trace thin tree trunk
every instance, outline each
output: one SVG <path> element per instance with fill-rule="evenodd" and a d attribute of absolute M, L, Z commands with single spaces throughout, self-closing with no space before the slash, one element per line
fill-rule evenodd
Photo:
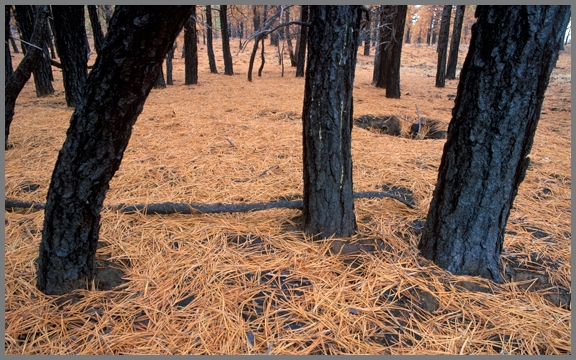
<path fill-rule="evenodd" d="M 103 46 L 104 41 L 104 37 L 97 13 L 97 9 L 95 5 L 87 5 L 91 26 L 93 31 L 95 50 L 99 55 Z"/>
<path fill-rule="evenodd" d="M 365 36 L 364 43 L 364 56 L 370 56 L 371 40 L 372 42 L 371 35 L 371 28 L 370 26 L 371 22 L 368 18 L 368 21 L 366 21 L 366 27 L 364 31 Z M 367 17 L 370 15 L 366 14 L 365 16 Z"/>
<path fill-rule="evenodd" d="M 37 288 L 48 295 L 59 295 L 78 289 L 86 289 L 95 277 L 95 260 L 100 224 L 100 213 L 110 181 L 119 167 L 130 137 L 133 126 L 156 79 L 163 60 L 170 46 L 191 14 L 191 6 L 117 6 L 111 21 L 106 40 L 106 50 L 99 56 L 95 67 L 90 73 L 87 81 L 84 106 L 77 108 L 71 119 L 65 142 L 58 156 L 48 192 L 38 260 Z"/>
<path fill-rule="evenodd" d="M 212 16 L 211 5 L 206 5 L 206 11 L 207 33 L 207 49 L 209 62 L 210 72 L 217 74 L 218 72 L 215 60 L 215 57 L 213 49 L 213 40 L 212 27 L 213 29 Z"/>
<path fill-rule="evenodd" d="M 184 37 L 185 57 L 185 85 L 198 84 L 198 60 L 197 45 L 196 22 L 196 6 L 192 5 L 192 14 L 189 20 L 184 27 Z"/>
<path fill-rule="evenodd" d="M 456 70 L 458 58 L 459 45 L 460 41 L 462 27 L 465 9 L 465 5 L 458 5 L 456 9 L 451 42 L 447 68 L 446 73 L 446 79 L 456 79 Z"/>
<path fill-rule="evenodd" d="M 156 79 L 156 81 L 153 87 L 156 89 L 162 89 L 166 88 L 166 83 L 164 77 L 163 69 L 161 65 Z"/>
<path fill-rule="evenodd" d="M 166 81 L 167 85 L 173 85 L 173 65 L 172 61 L 174 57 L 175 47 L 175 43 L 172 43 L 168 51 L 166 58 L 166 66 L 167 70 L 166 75 Z"/>
<path fill-rule="evenodd" d="M 285 30 L 286 37 L 289 53 L 291 65 L 292 67 L 296 67 L 297 63 L 292 44 L 290 29 L 290 26 L 287 26 Z M 285 11 L 285 21 L 286 23 L 290 22 L 290 14 L 289 9 L 288 7 Z"/>
<path fill-rule="evenodd" d="M 10 51 L 9 39 L 11 38 L 10 25 L 10 16 L 11 18 L 10 10 L 10 6 L 6 5 L 5 8 L 5 85 L 7 84 L 9 79 L 14 72 L 12 64 L 12 59 Z"/>
<path fill-rule="evenodd" d="M 436 78 L 436 87 L 445 87 L 446 67 L 446 60 L 448 44 L 449 36 L 449 30 L 450 20 L 452 5 L 445 5 L 443 8 L 439 38 L 438 47 L 438 60 Z"/>
<path fill-rule="evenodd" d="M 324 238 L 332 236 L 341 237 L 351 236 L 356 231 L 353 197 L 351 142 L 351 131 L 353 115 L 353 99 L 352 95 L 362 10 L 361 6 L 310 6 L 310 15 L 309 47 L 306 73 L 303 112 L 303 174 L 304 182 L 303 219 L 305 232 L 310 236 Z"/>
<path fill-rule="evenodd" d="M 261 65 L 258 71 L 258 76 L 261 77 L 263 68 L 265 63 L 265 57 L 264 42 L 264 38 L 262 38 L 261 43 Z"/>
<path fill-rule="evenodd" d="M 224 62 L 225 68 L 224 75 L 234 75 L 232 57 L 230 50 L 229 35 L 229 31 L 227 17 L 227 5 L 220 5 L 220 15 L 222 38 L 222 43 Z"/>
<path fill-rule="evenodd" d="M 570 6 L 478 6 L 476 12 L 477 22 L 473 25 L 470 47 L 461 72 L 459 85 L 437 181 L 424 230 L 419 246 L 423 256 L 456 275 L 480 276 L 498 282 L 503 282 L 501 257 L 506 225 L 511 208 L 530 161 L 529 157 L 551 72 L 558 55 L 562 33 L 570 18 Z"/>
<path fill-rule="evenodd" d="M 296 77 L 304 77 L 304 71 L 306 55 L 307 38 L 308 30 L 307 26 L 301 26 L 299 46 L 297 58 L 297 62 Z M 301 5 L 301 22 L 308 22 L 308 17 L 310 5 Z"/>

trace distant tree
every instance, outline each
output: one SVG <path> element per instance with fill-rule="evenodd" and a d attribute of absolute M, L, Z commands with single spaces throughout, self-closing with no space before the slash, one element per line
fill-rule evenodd
<path fill-rule="evenodd" d="M 294 52 L 292 44 L 292 36 L 290 32 L 290 26 L 287 26 L 285 30 L 285 35 L 289 52 L 291 66 L 296 68 L 297 64 L 297 61 Z M 290 8 L 286 8 L 285 13 L 285 22 L 288 23 L 290 22 Z"/>
<path fill-rule="evenodd" d="M 185 58 L 185 85 L 198 84 L 198 61 L 197 42 L 198 42 L 196 30 L 196 6 L 192 5 L 192 14 L 189 20 L 184 27 L 184 38 Z"/>
<path fill-rule="evenodd" d="M 95 275 L 95 260 L 100 224 L 100 213 L 110 181 L 119 167 L 130 137 L 133 126 L 156 79 L 163 60 L 169 48 L 191 14 L 191 6 L 117 6 L 110 23 L 104 50 L 98 57 L 94 67 L 87 79 L 84 105 L 76 109 L 71 118 L 65 141 L 59 153 L 52 176 L 46 202 L 42 237 L 39 249 L 37 280 L 38 289 L 48 295 L 59 295 L 89 286 Z"/>
<path fill-rule="evenodd" d="M 310 14 L 309 47 L 306 72 L 303 111 L 303 169 L 304 185 L 303 212 L 304 230 L 308 235 L 323 238 L 332 236 L 341 237 L 351 236 L 356 231 L 353 197 L 351 142 L 351 131 L 353 115 L 353 99 L 352 95 L 362 10 L 362 6 L 310 6 Z"/>
<path fill-rule="evenodd" d="M 301 26 L 298 52 L 297 57 L 297 62 L 296 77 L 304 77 L 304 70 L 306 55 L 306 49 L 308 33 L 308 28 L 305 26 Z M 310 5 L 301 5 L 301 22 L 308 22 L 308 17 L 309 9 Z"/>
<path fill-rule="evenodd" d="M 5 150 L 8 150 L 8 138 L 10 130 L 10 126 L 13 119 L 16 100 L 24 86 L 29 79 L 37 63 L 43 55 L 43 50 L 38 46 L 30 46 L 22 60 L 5 85 Z M 48 7 L 43 5 L 37 6 L 35 23 L 32 30 L 32 34 L 30 39 L 30 43 L 36 45 L 41 45 L 44 41 L 44 37 L 46 33 L 44 29 L 45 24 L 49 11 Z"/>
<path fill-rule="evenodd" d="M 62 66 L 63 81 L 65 90 L 65 96 L 67 105 L 71 107 L 76 107 L 83 101 L 83 87 L 87 77 L 87 55 L 85 51 L 86 34 L 85 29 L 85 17 L 83 5 L 52 5 L 52 12 L 55 28 L 55 39 L 60 50 L 60 58 Z"/>
<path fill-rule="evenodd" d="M 14 71 L 12 64 L 12 60 L 10 50 L 9 39 L 11 38 L 10 23 L 10 19 L 11 15 L 10 10 L 11 6 L 6 5 L 5 8 L 5 86 Z"/>
<path fill-rule="evenodd" d="M 174 54 L 176 46 L 176 42 L 175 42 L 171 44 L 171 45 L 166 56 L 166 69 L 167 67 L 166 76 L 166 83 L 169 85 L 173 85 L 173 65 L 172 61 L 174 58 Z"/>
<path fill-rule="evenodd" d="M 456 79 L 456 70 L 458 58 L 459 45 L 460 41 L 462 27 L 465 9 L 466 5 L 458 5 L 456 8 L 454 23 L 450 46 L 450 50 L 448 58 L 448 63 L 446 73 L 446 79 Z"/>
<path fill-rule="evenodd" d="M 570 6 L 478 6 L 476 12 L 477 22 L 472 28 L 472 37 L 469 50 L 461 71 L 457 94 L 436 185 L 419 247 L 423 256 L 454 274 L 480 276 L 498 282 L 503 282 L 501 256 L 506 226 L 512 205 L 530 162 L 529 156 L 553 65 L 557 58 L 563 31 L 570 18 Z"/>
<path fill-rule="evenodd" d="M 213 27 L 211 5 L 206 5 L 206 12 L 207 34 L 207 49 L 209 62 L 210 72 L 217 74 L 218 72 L 216 64 L 215 59 L 213 48 L 213 36 L 212 31 Z"/>
<path fill-rule="evenodd" d="M 96 53 L 100 54 L 104 41 L 104 37 L 101 26 L 99 20 L 96 5 L 87 5 L 90 21 L 94 38 L 94 42 Z"/>
<path fill-rule="evenodd" d="M 370 56 L 371 40 L 372 42 L 371 35 L 371 28 L 370 24 L 371 24 L 370 14 L 368 13 L 364 13 L 365 18 L 364 25 L 365 23 L 364 36 L 364 48 L 363 52 L 364 56 Z"/>
<path fill-rule="evenodd" d="M 437 50 L 438 54 L 438 58 L 436 78 L 436 87 L 445 87 L 446 69 L 446 58 L 448 45 L 449 35 L 450 16 L 451 16 L 452 5 L 445 5 L 443 9 L 441 21 L 441 26 L 439 36 L 438 46 Z"/>
<path fill-rule="evenodd" d="M 54 89 L 51 82 L 52 74 L 47 44 L 46 46 L 45 40 L 42 44 L 38 44 L 43 48 L 44 55 L 37 62 L 33 72 L 36 91 L 36 95 L 39 97 L 47 96 L 54 93 Z M 23 40 L 30 42 L 33 29 L 35 16 L 34 13 L 34 8 L 30 5 L 15 5 L 15 16 L 18 27 Z M 28 46 L 24 44 L 22 46 L 25 54 L 28 50 Z"/>
<path fill-rule="evenodd" d="M 227 18 L 227 5 L 220 5 L 220 17 L 222 37 L 222 45 L 225 71 L 224 72 L 225 75 L 234 75 L 232 57 L 230 50 L 229 39 L 229 30 Z"/>

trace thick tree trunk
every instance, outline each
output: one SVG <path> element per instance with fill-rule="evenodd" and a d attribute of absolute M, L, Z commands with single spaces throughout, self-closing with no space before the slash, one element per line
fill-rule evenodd
<path fill-rule="evenodd" d="M 213 35 L 212 31 L 213 27 L 211 5 L 207 5 L 206 8 L 207 35 L 207 49 L 209 62 L 210 72 L 217 74 L 218 72 L 216 64 L 215 57 L 213 49 Z"/>
<path fill-rule="evenodd" d="M 38 97 L 48 96 L 54 93 L 54 89 L 51 82 L 52 74 L 49 56 L 44 57 L 44 54 L 37 62 L 33 72 L 36 91 Z M 15 5 L 15 16 L 22 39 L 30 43 L 34 24 L 34 11 L 31 5 Z M 45 48 L 45 52 L 48 53 L 48 49 L 44 41 L 39 47 Z M 22 46 L 25 54 L 27 52 L 28 46 L 23 44 Z"/>
<path fill-rule="evenodd" d="M 394 19 L 391 39 L 389 47 L 386 72 L 386 98 L 400 98 L 401 95 L 400 90 L 400 70 L 402 46 L 407 9 L 407 5 L 394 5 Z"/>
<path fill-rule="evenodd" d="M 393 28 L 395 16 L 395 5 L 381 5 L 380 8 L 379 50 L 378 68 L 375 86 L 379 88 L 385 88 L 387 83 L 386 77 L 388 73 L 389 62 L 392 45 Z"/>
<path fill-rule="evenodd" d="M 307 37 L 308 39 L 308 27 L 302 25 L 300 33 L 299 45 L 297 57 L 297 62 L 296 77 L 304 77 L 304 71 L 306 55 L 306 47 L 308 42 Z M 301 5 L 301 22 L 308 22 L 309 13 L 310 5 Z"/>
<path fill-rule="evenodd" d="M 44 293 L 57 295 L 88 287 L 95 274 L 95 259 L 100 223 L 100 212 L 111 179 L 119 167 L 130 137 L 133 126 L 155 81 L 165 55 L 186 21 L 190 18 L 191 6 L 117 6 L 111 21 L 104 48 L 87 80 L 84 105 L 76 109 L 71 119 L 66 139 L 57 159 L 47 197 L 43 230 L 38 259 L 37 286 Z"/>
<path fill-rule="evenodd" d="M 185 55 L 185 85 L 198 84 L 198 58 L 197 45 L 196 22 L 196 6 L 192 5 L 192 14 L 189 20 L 184 27 L 184 46 L 186 50 Z"/>
<path fill-rule="evenodd" d="M 225 69 L 224 74 L 227 75 L 234 75 L 233 66 L 232 56 L 230 51 L 229 34 L 228 24 L 227 17 L 227 5 L 220 5 L 220 15 L 222 38 L 222 43 L 224 62 Z"/>
<path fill-rule="evenodd" d="M 303 219 L 305 232 L 311 236 L 325 238 L 332 236 L 341 237 L 351 236 L 357 228 L 354 211 L 351 146 L 351 135 L 353 115 L 353 99 L 352 95 L 362 10 L 360 6 L 310 6 L 310 16 L 309 47 L 306 72 L 303 114 L 303 174 L 304 182 Z"/>
<path fill-rule="evenodd" d="M 499 282 L 503 281 L 501 256 L 506 225 L 512 205 L 529 163 L 528 155 L 531 149 L 552 67 L 558 56 L 562 33 L 570 18 L 570 6 L 478 6 L 476 12 L 477 22 L 473 25 L 470 48 L 462 69 L 452 118 L 439 170 L 439 175 L 419 248 L 424 256 L 454 274 L 480 276 Z"/>
<path fill-rule="evenodd" d="M 97 54 L 100 54 L 103 46 L 104 41 L 104 37 L 98 16 L 97 11 L 96 5 L 87 5 L 91 25 L 94 38 L 94 43 Z"/>
<path fill-rule="evenodd" d="M 5 85 L 7 84 L 9 79 L 14 72 L 12 64 L 12 60 L 10 50 L 9 39 L 11 38 L 10 25 L 10 16 L 11 18 L 10 9 L 11 7 L 6 5 L 5 8 Z"/>
<path fill-rule="evenodd" d="M 34 68 L 42 56 L 43 50 L 36 47 L 30 46 L 26 54 L 8 81 L 5 86 L 5 150 L 8 150 L 8 138 L 10 130 L 10 126 L 13 119 L 16 100 L 27 81 L 29 80 Z M 30 41 L 31 44 L 40 45 L 44 42 L 45 31 L 44 30 L 44 24 L 48 16 L 49 10 L 47 6 L 38 6 L 36 21 L 34 25 Z"/>
<path fill-rule="evenodd" d="M 445 87 L 446 67 L 446 60 L 448 44 L 449 36 L 449 30 L 450 20 L 452 5 L 445 5 L 443 8 L 438 44 L 438 58 L 436 80 L 435 87 Z"/>
<path fill-rule="evenodd" d="M 460 41 L 462 27 L 464 15 L 465 5 L 458 5 L 456 9 L 452 35 L 449 54 L 448 59 L 448 63 L 446 73 L 446 79 L 452 79 L 452 80 L 456 78 L 456 70 L 458 58 L 459 45 Z"/>
<path fill-rule="evenodd" d="M 84 49 L 86 40 L 84 6 L 80 5 L 52 5 L 52 13 L 54 18 L 55 32 L 55 39 L 60 50 L 61 61 L 66 102 L 69 107 L 77 107 L 83 101 L 83 87 L 87 77 L 87 57 L 83 51 L 78 51 L 78 49 Z"/>

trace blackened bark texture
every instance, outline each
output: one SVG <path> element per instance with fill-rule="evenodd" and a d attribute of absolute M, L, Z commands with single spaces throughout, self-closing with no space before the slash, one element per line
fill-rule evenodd
<path fill-rule="evenodd" d="M 10 130 L 10 126 L 13 119 L 16 100 L 24 86 L 29 79 L 36 65 L 43 55 L 43 51 L 38 48 L 30 46 L 24 57 L 8 81 L 5 85 L 5 150 L 8 150 L 8 138 Z M 33 29 L 30 41 L 31 44 L 39 45 L 43 43 L 45 34 L 44 25 L 48 16 L 49 10 L 47 6 L 38 6 L 37 11 L 37 17 Z"/>
<path fill-rule="evenodd" d="M 196 6 L 192 5 L 192 14 L 189 20 L 184 27 L 184 46 L 186 50 L 185 55 L 185 85 L 198 84 L 198 57 L 197 44 L 196 21 Z"/>
<path fill-rule="evenodd" d="M 370 27 L 371 22 L 370 19 L 366 19 L 365 23 L 366 27 L 364 31 L 365 36 L 364 41 L 364 47 L 363 54 L 366 56 L 370 56 L 371 42 L 372 41 L 371 36 L 371 25 Z M 370 15 L 366 14 L 365 16 L 367 17 Z"/>
<path fill-rule="evenodd" d="M 462 27 L 465 9 L 466 5 L 458 5 L 456 8 L 455 16 L 452 35 L 446 73 L 446 79 L 456 79 L 456 70 L 458 58 L 459 45 L 460 41 Z"/>
<path fill-rule="evenodd" d="M 99 20 L 96 5 L 87 5 L 91 25 L 94 38 L 94 44 L 97 54 L 100 54 L 103 44 L 104 40 L 104 36 L 102 30 Z"/>
<path fill-rule="evenodd" d="M 154 86 L 155 89 L 161 89 L 166 88 L 166 84 L 162 67 L 160 67 Z"/>
<path fill-rule="evenodd" d="M 172 61 L 174 57 L 175 47 L 175 43 L 172 43 L 170 47 L 166 56 L 166 66 L 167 70 L 166 75 L 166 81 L 167 85 L 173 85 L 173 65 Z"/>
<path fill-rule="evenodd" d="M 262 38 L 261 43 L 261 64 L 258 71 L 258 76 L 261 77 L 262 73 L 265 63 L 265 45 L 264 38 Z"/>
<path fill-rule="evenodd" d="M 435 87 L 445 87 L 446 69 L 446 59 L 448 46 L 449 34 L 450 17 L 451 15 L 452 5 L 444 5 L 442 15 L 441 24 L 438 41 L 438 46 L 437 50 L 438 54 L 438 58 L 436 80 Z"/>
<path fill-rule="evenodd" d="M 304 183 L 303 206 L 304 231 L 310 236 L 325 238 L 332 236 L 341 237 L 351 236 L 356 231 L 353 197 L 351 142 L 351 135 L 353 115 L 353 99 L 352 95 L 362 10 L 361 6 L 310 6 L 309 52 L 308 52 L 303 110 L 303 177 Z"/>
<path fill-rule="evenodd" d="M 214 52 L 213 47 L 213 35 L 212 31 L 213 27 L 211 5 L 206 5 L 206 13 L 207 33 L 206 38 L 207 36 L 207 49 L 209 62 L 210 72 L 217 74 L 218 72 L 216 64 Z"/>
<path fill-rule="evenodd" d="M 106 23 L 108 27 L 114 11 L 114 10 L 112 7 L 112 5 L 100 5 L 102 8 L 104 12 Z"/>
<path fill-rule="evenodd" d="M 462 68 L 457 94 L 439 171 L 438 179 L 419 247 L 423 256 L 433 261 L 439 266 L 455 274 L 479 276 L 499 282 L 503 281 L 501 255 L 506 225 L 512 205 L 529 163 L 528 155 L 531 149 L 545 93 L 554 61 L 557 59 L 562 33 L 570 17 L 570 6 L 478 6 L 476 13 L 477 21 L 473 26 L 470 48 Z"/>
<path fill-rule="evenodd" d="M 234 75 L 232 57 L 230 50 L 229 35 L 228 23 L 227 18 L 227 5 L 220 5 L 220 17 L 222 37 L 222 43 L 224 63 L 225 70 L 224 73 L 226 75 Z"/>
<path fill-rule="evenodd" d="M 50 58 L 52 59 L 56 59 L 56 56 L 54 42 L 52 41 L 53 35 L 50 26 L 46 26 L 45 29 L 47 33 L 46 36 L 46 41 L 49 47 L 50 53 Z"/>
<path fill-rule="evenodd" d="M 306 56 L 306 48 L 308 41 L 308 26 L 301 26 L 299 44 L 298 52 L 297 56 L 296 77 L 304 77 L 305 62 Z M 301 5 L 301 22 L 308 22 L 310 7 L 310 5 Z"/>
<path fill-rule="evenodd" d="M 405 37 L 405 42 L 406 44 L 410 44 L 411 42 L 411 28 L 409 27 L 408 26 Z"/>
<path fill-rule="evenodd" d="M 73 107 L 79 106 L 83 98 L 83 89 L 87 76 L 87 58 L 84 51 L 86 39 L 84 5 L 52 5 L 52 13 L 54 18 L 55 32 L 55 39 L 60 50 L 63 79 L 66 102 L 68 106 Z"/>
<path fill-rule="evenodd" d="M 287 26 L 285 30 L 285 34 L 288 48 L 289 52 L 291 65 L 292 67 L 296 67 L 297 65 L 297 61 L 294 52 L 292 44 L 292 37 L 290 31 L 290 26 Z M 290 8 L 285 9 L 285 22 L 288 23 L 290 22 Z"/>
<path fill-rule="evenodd" d="M 55 32 L 54 20 L 52 16 L 49 16 L 48 21 L 48 26 L 53 36 Z M 58 46 L 54 41 L 54 43 L 57 56 L 58 57 L 60 57 L 60 54 Z"/>
<path fill-rule="evenodd" d="M 46 294 L 64 294 L 76 289 L 87 288 L 95 274 L 95 256 L 98 239 L 101 208 L 112 177 L 119 167 L 130 137 L 133 126 L 156 79 L 163 60 L 170 46 L 191 14 L 191 6 L 116 6 L 103 49 L 87 79 L 84 104 L 75 111 L 71 118 L 67 136 L 56 163 L 47 197 L 42 238 L 39 250 L 37 278 L 37 287 Z"/>
<path fill-rule="evenodd" d="M 9 41 L 11 36 L 10 27 L 10 16 L 11 18 L 10 10 L 11 6 L 6 5 L 5 8 L 5 85 L 7 84 L 9 79 L 14 71 L 13 69 Z"/>
<path fill-rule="evenodd" d="M 400 70 L 402 46 L 407 9 L 407 5 L 394 5 L 394 18 L 388 53 L 386 73 L 385 77 L 386 83 L 386 98 L 400 98 L 401 95 L 400 90 Z"/>
<path fill-rule="evenodd" d="M 379 38 L 378 57 L 379 55 L 378 64 L 378 69 L 375 74 L 376 78 L 375 86 L 379 88 L 385 88 L 387 82 L 386 77 L 388 73 L 387 69 L 389 65 L 390 53 L 392 41 L 394 19 L 395 17 L 395 5 L 380 5 L 380 19 Z"/>
<path fill-rule="evenodd" d="M 36 91 L 38 97 L 48 96 L 54 93 L 54 89 L 50 80 L 52 76 L 49 56 L 44 57 L 44 53 L 36 64 L 33 72 Z M 25 41 L 30 42 L 33 29 L 35 16 L 33 7 L 30 5 L 15 5 L 15 16 L 19 29 L 20 34 Z M 48 51 L 46 44 L 44 42 L 38 45 L 43 48 L 46 47 L 46 54 Z M 22 46 L 25 54 L 27 52 L 28 46 L 24 44 Z"/>

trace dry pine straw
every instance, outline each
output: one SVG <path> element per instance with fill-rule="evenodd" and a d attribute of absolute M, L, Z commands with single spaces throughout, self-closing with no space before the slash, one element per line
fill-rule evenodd
<path fill-rule="evenodd" d="M 387 246 L 373 254 L 333 255 L 328 252 L 331 240 L 313 243 L 293 228 L 301 211 L 280 209 L 248 213 L 151 216 L 103 211 L 98 257 L 114 262 L 125 272 L 126 283 L 111 291 L 79 291 L 68 302 L 40 293 L 35 287 L 35 268 L 44 212 L 5 212 L 5 353 L 10 354 L 264 354 L 434 354 L 563 354 L 571 352 L 571 312 L 545 301 L 546 289 L 535 292 L 520 289 L 520 283 L 492 284 L 481 279 L 451 275 L 419 256 L 417 235 L 407 230 L 408 223 L 426 217 L 442 152 L 444 140 L 419 141 L 376 134 L 357 128 L 353 131 L 354 191 L 378 190 L 378 185 L 391 184 L 412 190 L 418 206 L 411 210 L 392 199 L 355 201 L 360 239 L 382 239 Z M 304 80 L 294 78 L 294 68 L 287 68 L 283 79 L 270 45 L 263 76 L 246 81 L 248 52 L 234 57 L 235 77 L 223 76 L 222 59 L 218 59 L 219 75 L 209 74 L 204 45 L 200 47 L 200 84 L 183 86 L 183 62 L 178 51 L 174 70 L 175 86 L 152 91 L 136 124 L 121 166 L 111 183 L 105 203 L 198 202 L 257 202 L 302 195 L 301 114 Z M 505 240 L 506 254 L 513 254 L 535 269 L 549 274 L 551 283 L 571 289 L 570 206 L 571 171 L 570 158 L 570 47 L 566 48 L 553 74 L 531 156 L 533 161 L 512 210 Z M 54 162 L 63 141 L 72 110 L 65 107 L 60 71 L 56 70 L 56 95 L 37 99 L 30 81 L 18 100 L 10 141 L 15 146 L 6 152 L 5 197 L 44 203 Z M 359 54 L 355 85 L 355 115 L 399 115 L 415 121 L 417 104 L 421 115 L 449 122 L 453 102 L 446 97 L 456 92 L 457 81 L 448 81 L 445 89 L 434 88 L 436 53 L 432 47 L 406 44 L 403 55 L 402 100 L 391 100 L 370 84 L 373 59 Z M 552 235 L 553 242 L 534 238 L 525 226 L 535 226 Z M 553 269 L 530 261 L 530 253 L 562 266 Z M 255 243 L 236 244 L 228 240 L 239 236 L 259 238 Z M 474 292 L 457 285 L 463 281 L 483 287 L 487 292 Z M 30 184 L 40 185 L 36 191 L 25 191 Z M 467 50 L 462 47 L 460 65 Z"/>

